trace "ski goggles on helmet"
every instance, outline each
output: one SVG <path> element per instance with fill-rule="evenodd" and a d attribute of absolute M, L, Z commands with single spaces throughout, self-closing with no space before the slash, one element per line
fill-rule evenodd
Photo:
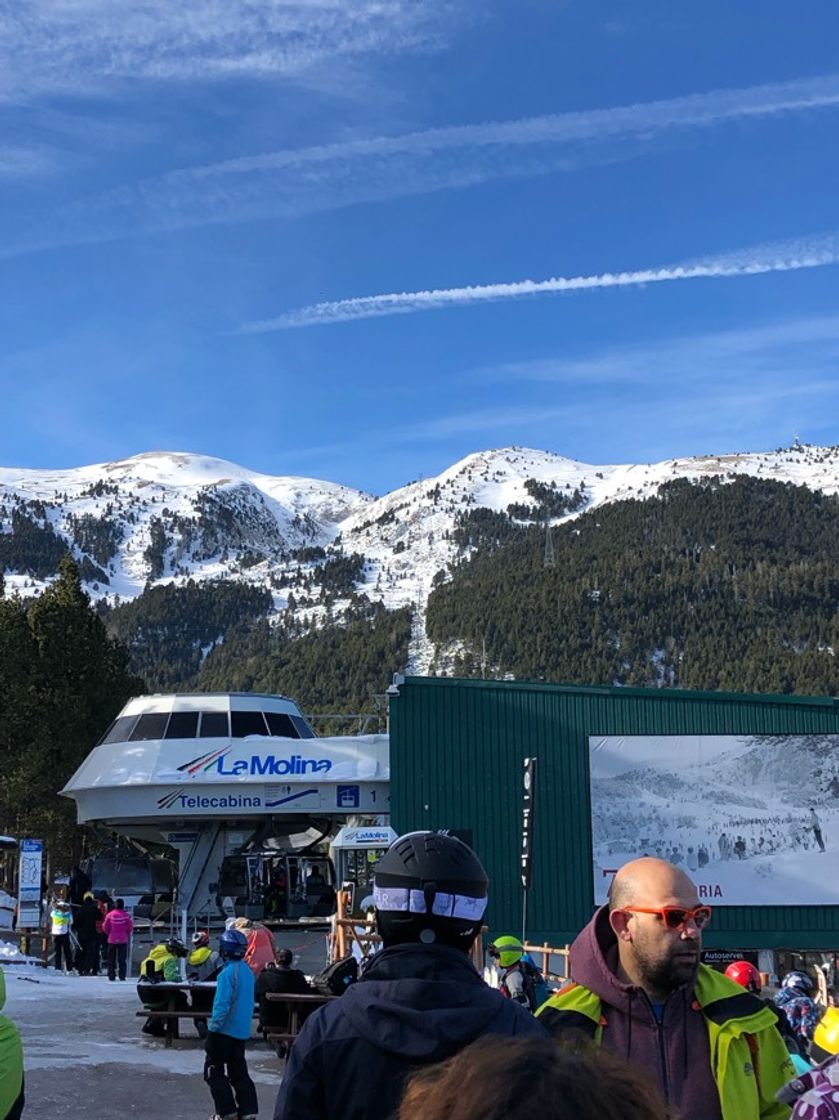
<path fill-rule="evenodd" d="M 669 906 L 658 908 L 651 908 L 636 906 L 624 906 L 619 909 L 632 913 L 643 913 L 657 915 L 664 926 L 669 930 L 675 932 L 680 932 L 684 931 L 689 921 L 693 922 L 700 931 L 708 927 L 712 914 L 712 907 L 708 905 L 701 905 L 691 909 Z"/>

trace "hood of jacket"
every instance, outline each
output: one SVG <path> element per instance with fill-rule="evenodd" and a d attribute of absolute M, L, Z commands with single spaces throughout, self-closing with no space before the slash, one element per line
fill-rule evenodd
<path fill-rule="evenodd" d="M 412 945 L 396 945 L 373 956 L 360 980 L 343 994 L 338 1006 L 357 1034 L 386 1052 L 424 1061 L 436 1061 L 482 1034 L 490 1022 L 504 1010 L 505 998 L 486 985 L 467 956 L 458 950 L 442 946 Z"/>
<path fill-rule="evenodd" d="M 570 952 L 571 970 L 574 980 L 599 996 L 604 1003 L 626 1014 L 649 1021 L 651 1014 L 649 1002 L 641 988 L 620 980 L 616 974 L 618 965 L 618 949 L 617 938 L 609 922 L 608 906 L 602 906 L 573 942 Z"/>
<path fill-rule="evenodd" d="M 153 947 L 148 954 L 143 963 L 148 960 L 152 960 L 156 966 L 162 969 L 164 964 L 167 959 L 175 959 L 173 954 L 169 952 L 165 944 L 161 943 Z"/>

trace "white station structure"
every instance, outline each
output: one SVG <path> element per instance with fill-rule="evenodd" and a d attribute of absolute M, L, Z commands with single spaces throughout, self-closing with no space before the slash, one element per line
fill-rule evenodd
<path fill-rule="evenodd" d="M 166 845 L 177 854 L 177 897 L 172 900 L 178 910 L 197 920 L 235 914 L 281 921 L 324 920 L 334 909 L 334 890 L 345 880 L 366 894 L 374 862 L 396 837 L 390 826 L 389 745 L 388 735 L 316 737 L 294 702 L 285 697 L 235 693 L 159 695 L 131 699 L 61 792 L 76 801 L 78 822 L 143 845 Z M 120 882 L 95 882 L 94 887 L 120 890 Z"/>

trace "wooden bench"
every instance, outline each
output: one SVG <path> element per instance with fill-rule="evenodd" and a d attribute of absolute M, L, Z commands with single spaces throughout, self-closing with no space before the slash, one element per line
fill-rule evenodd
<path fill-rule="evenodd" d="M 307 1009 L 312 1011 L 330 1001 L 340 997 L 319 993 L 299 994 L 267 992 L 264 997 L 268 1002 L 285 1004 L 288 1014 L 288 1030 L 282 1033 L 268 1028 L 264 1033 L 265 1039 L 276 1049 L 281 1061 L 286 1062 L 293 1044 L 299 1033 L 301 1025 L 300 1018 L 302 1012 Z M 284 1054 L 277 1048 L 281 1045 L 285 1047 Z"/>
<path fill-rule="evenodd" d="M 142 1009 L 137 1011 L 136 1015 L 153 1021 L 158 1020 L 165 1022 L 165 1047 L 171 1047 L 173 1041 L 179 1037 L 178 1019 L 187 1018 L 193 1020 L 202 1018 L 209 1019 L 210 1011 L 203 1013 L 193 1010 L 166 1010 Z"/>

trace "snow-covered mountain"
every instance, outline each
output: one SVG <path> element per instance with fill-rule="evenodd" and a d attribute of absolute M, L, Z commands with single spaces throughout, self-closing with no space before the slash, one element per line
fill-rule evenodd
<path fill-rule="evenodd" d="M 185 453 L 151 452 L 116 462 L 63 470 L 0 468 L 0 547 L 7 589 L 30 595 L 50 581 L 50 570 L 36 571 L 23 560 L 32 540 L 36 551 L 69 544 L 80 563 L 92 597 L 133 598 L 151 583 L 227 578 L 270 587 L 279 612 L 302 585 L 317 586 L 318 567 L 327 553 L 360 553 L 366 561 L 358 589 L 389 607 L 424 604 L 436 574 L 458 554 L 451 536 L 458 514 L 478 506 L 505 512 L 511 506 L 533 510 L 536 484 L 574 501 L 574 511 L 553 519 L 554 525 L 588 510 L 622 499 L 650 497 L 664 481 L 741 474 L 799 484 L 829 493 L 839 493 L 839 447 L 798 446 L 767 453 L 741 453 L 626 465 L 588 465 L 545 451 L 511 447 L 474 453 L 434 477 L 417 481 L 378 498 L 336 483 L 291 476 L 273 477 L 218 459 Z M 414 653 L 414 667 L 423 668 L 424 643 L 418 626 Z"/>

